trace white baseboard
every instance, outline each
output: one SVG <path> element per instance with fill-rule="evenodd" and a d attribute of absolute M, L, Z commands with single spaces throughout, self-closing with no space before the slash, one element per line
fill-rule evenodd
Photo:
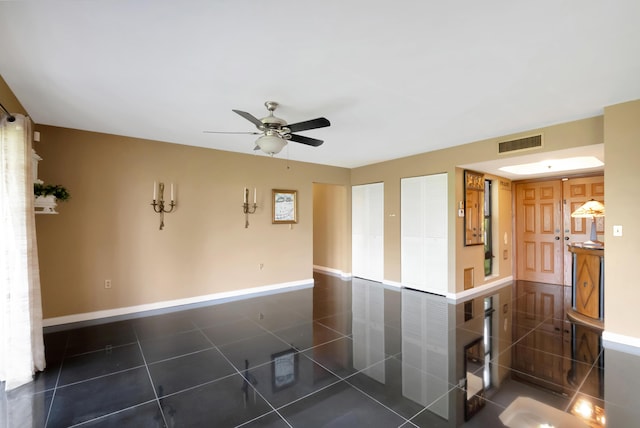
<path fill-rule="evenodd" d="M 349 279 L 352 277 L 352 273 L 347 273 L 340 270 L 317 265 L 313 265 L 313 270 L 329 274 L 334 276 L 338 276 L 342 278 Z"/>
<path fill-rule="evenodd" d="M 444 293 L 439 289 L 417 289 L 413 287 L 409 287 L 402 284 L 402 283 L 385 280 L 384 283 L 399 288 L 407 288 L 428 293 L 442 296 L 455 303 L 459 301 L 465 301 L 480 295 L 484 295 L 496 289 L 500 288 L 514 281 L 512 276 L 507 277 L 495 280 L 461 292 L 455 293 L 448 292 Z"/>
<path fill-rule="evenodd" d="M 456 293 L 447 293 L 446 296 L 448 300 L 455 302 L 468 300 L 475 297 L 479 295 L 484 295 L 496 289 L 501 288 L 509 283 L 513 282 L 513 276 L 508 276 L 503 278 L 483 284 L 473 288 Z"/>
<path fill-rule="evenodd" d="M 636 355 L 640 355 L 640 338 L 627 336 L 610 332 L 605 329 L 602 334 L 603 347 L 627 353 Z"/>
<path fill-rule="evenodd" d="M 402 284 L 402 283 L 394 281 L 386 280 L 387 279 L 383 280 L 383 285 L 385 285 L 389 286 L 393 288 L 397 288 L 399 289 L 403 287 Z"/>
<path fill-rule="evenodd" d="M 89 322 L 101 320 L 114 317 L 122 319 L 133 318 L 159 313 L 165 313 L 205 306 L 265 295 L 313 287 L 314 281 L 313 278 L 297 281 L 223 292 L 187 298 L 119 308 L 118 308 L 43 319 L 43 327 L 59 326 L 65 324 Z"/>

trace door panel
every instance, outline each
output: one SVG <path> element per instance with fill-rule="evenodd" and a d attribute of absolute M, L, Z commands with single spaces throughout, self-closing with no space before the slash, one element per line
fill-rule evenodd
<path fill-rule="evenodd" d="M 596 177 L 589 177 L 570 179 L 563 182 L 563 195 L 564 199 L 563 203 L 564 209 L 563 215 L 564 221 L 564 243 L 569 244 L 575 242 L 583 242 L 589 240 L 591 228 L 591 219 L 579 218 L 571 218 L 570 214 L 587 201 L 594 199 L 604 203 L 604 176 L 598 176 Z M 570 286 L 572 282 L 572 270 L 571 269 L 572 257 L 565 244 L 564 259 L 564 263 L 567 267 L 564 271 L 564 285 Z M 603 240 L 604 228 L 604 217 L 596 218 L 596 229 L 599 240 Z"/>
<path fill-rule="evenodd" d="M 352 186 L 352 275 L 382 283 L 384 274 L 384 224 L 384 186 L 382 183 Z"/>
<path fill-rule="evenodd" d="M 556 284 L 563 284 L 563 269 L 562 242 L 560 236 L 562 232 L 562 217 L 561 212 L 562 188 L 560 180 L 554 181 L 516 184 L 516 222 L 517 244 L 517 279 Z"/>
<path fill-rule="evenodd" d="M 448 227 L 447 212 L 448 208 L 447 173 L 401 179 L 401 281 L 404 286 L 436 294 L 443 295 L 449 291 L 448 277 L 448 266 L 447 235 Z"/>

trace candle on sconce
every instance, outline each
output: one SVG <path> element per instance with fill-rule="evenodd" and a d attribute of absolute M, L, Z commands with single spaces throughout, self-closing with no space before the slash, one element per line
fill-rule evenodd
<path fill-rule="evenodd" d="M 165 184 L 162 182 L 153 181 L 153 200 L 151 204 L 153 208 L 154 212 L 160 214 L 160 225 L 159 229 L 163 231 L 164 225 L 164 214 L 173 212 L 176 205 L 174 201 L 174 184 L 172 183 L 170 184 L 171 190 L 171 201 L 169 204 L 165 204 L 165 195 L 164 197 Z M 158 200 L 158 189 L 160 194 Z"/>
<path fill-rule="evenodd" d="M 257 208 L 257 189 L 258 188 L 254 187 L 253 192 L 253 204 L 249 204 L 251 190 L 247 187 L 244 187 L 243 192 L 243 212 L 245 216 L 245 228 L 249 228 L 249 215 L 255 213 Z"/>

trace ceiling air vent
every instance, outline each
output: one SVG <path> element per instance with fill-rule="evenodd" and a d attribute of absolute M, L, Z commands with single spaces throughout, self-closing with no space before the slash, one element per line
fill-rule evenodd
<path fill-rule="evenodd" d="M 502 142 L 498 143 L 498 152 L 499 154 L 522 150 L 542 147 L 542 135 L 535 135 L 527 137 L 509 141 Z"/>

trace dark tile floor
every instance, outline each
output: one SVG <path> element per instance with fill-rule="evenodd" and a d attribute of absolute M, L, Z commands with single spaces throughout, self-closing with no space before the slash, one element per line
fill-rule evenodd
<path fill-rule="evenodd" d="M 405 289 L 388 289 L 377 283 L 357 279 L 345 280 L 317 273 L 315 287 L 166 314 L 46 334 L 45 338 L 48 367 L 33 382 L 7 394 L 0 393 L 0 422 L 18 419 L 23 427 L 416 427 L 487 427 L 514 426 L 539 426 L 541 415 L 548 415 L 550 423 L 566 416 L 574 419 L 554 426 L 581 426 L 569 412 L 581 397 L 606 408 L 608 426 L 621 427 L 640 426 L 637 392 L 640 388 L 638 356 L 601 348 L 599 336 L 575 330 L 569 338 L 545 329 L 549 320 L 537 320 L 533 325 L 521 322 L 515 308 L 500 315 L 505 303 L 518 307 L 511 297 L 511 285 L 496 294 L 496 310 L 484 311 L 484 298 L 474 298 L 475 317 L 468 305 L 448 303 L 444 298 Z M 482 355 L 464 356 L 463 346 L 482 336 L 492 352 L 481 365 Z M 470 389 L 485 377 L 491 380 L 480 397 L 465 401 L 465 378 Z M 465 422 L 465 405 L 476 412 Z M 604 372 L 604 357 L 616 366 Z M 517 397 L 531 399 L 518 407 Z M 541 366 L 550 370 L 528 371 Z"/>

